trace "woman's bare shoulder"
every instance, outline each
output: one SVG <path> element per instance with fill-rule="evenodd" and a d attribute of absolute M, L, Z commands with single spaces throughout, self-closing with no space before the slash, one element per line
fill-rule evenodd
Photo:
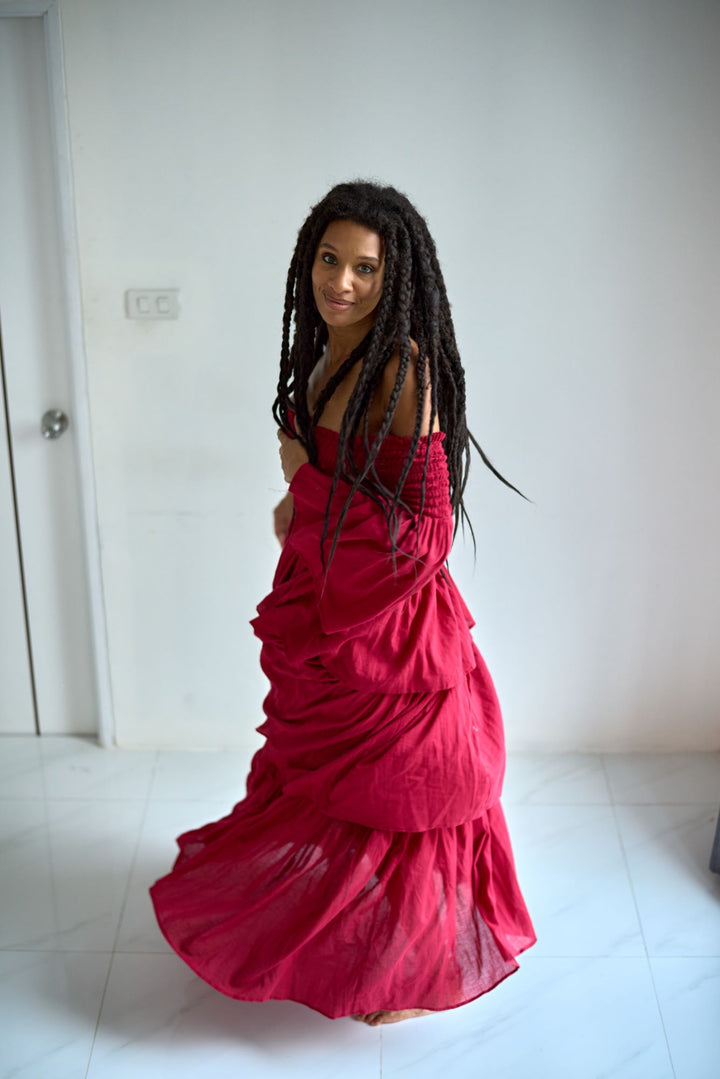
<path fill-rule="evenodd" d="M 390 430 L 392 434 L 404 437 L 412 436 L 415 429 L 419 381 L 418 370 L 420 359 L 419 349 L 416 342 L 411 339 L 410 343 L 411 349 L 410 362 L 402 386 Z M 382 384 L 383 411 L 387 406 L 394 391 L 400 367 L 401 358 L 399 348 L 393 354 L 384 370 Z M 429 360 L 425 357 L 425 399 L 420 434 L 427 435 L 430 431 L 431 393 L 430 386 L 430 369 Z M 440 431 L 439 421 L 436 415 L 432 431 Z"/>

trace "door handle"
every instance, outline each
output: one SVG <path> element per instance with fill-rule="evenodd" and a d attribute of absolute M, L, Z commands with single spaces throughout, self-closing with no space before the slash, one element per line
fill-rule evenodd
<path fill-rule="evenodd" d="M 69 423 L 67 416 L 62 410 L 54 409 L 45 412 L 42 417 L 41 426 L 41 431 L 44 438 L 51 440 L 59 438 L 67 428 Z"/>

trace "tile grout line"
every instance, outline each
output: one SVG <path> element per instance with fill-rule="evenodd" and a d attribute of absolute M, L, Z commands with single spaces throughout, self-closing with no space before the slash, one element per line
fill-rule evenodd
<path fill-rule="evenodd" d="M 150 802 L 150 797 L 158 762 L 158 751 L 155 751 L 153 761 L 145 797 L 143 812 L 137 832 L 135 844 L 127 875 L 126 883 L 111 950 L 110 959 L 97 1013 L 95 1027 L 88 1055 L 87 1065 L 83 1079 L 87 1079 L 91 1066 L 103 1009 L 116 954 L 124 954 L 117 952 L 117 944 L 129 894 L 131 882 L 139 851 L 144 827 Z"/>
<path fill-rule="evenodd" d="M 58 879 L 53 858 L 53 846 L 51 838 L 50 817 L 50 806 L 51 800 L 48 796 L 45 769 L 45 761 L 43 755 L 42 744 L 38 748 L 38 755 L 43 795 L 42 799 L 44 819 L 44 828 L 47 862 L 50 873 L 50 879 L 46 889 L 49 891 L 54 921 L 55 938 L 59 937 L 57 916 L 58 904 L 57 883 Z"/>
<path fill-rule="evenodd" d="M 43 792 L 43 802 L 45 811 L 46 827 L 46 834 L 48 845 L 48 864 L 52 867 L 50 832 L 48 825 L 49 817 L 48 808 L 49 802 L 53 800 L 48 797 L 45 776 L 45 762 L 41 745 L 39 753 Z M 105 981 L 98 1008 L 95 1026 L 91 1043 L 88 1051 L 87 1064 L 83 1078 L 86 1079 L 90 1066 L 96 1036 L 112 963 L 112 952 L 111 950 Z M 51 881 L 55 881 L 55 873 L 51 871 Z M 56 909 L 55 898 L 53 892 L 53 909 Z"/>
<path fill-rule="evenodd" d="M 151 799 L 151 793 L 157 768 L 158 754 L 155 750 L 153 763 L 148 782 L 142 815 L 137 832 L 136 841 L 129 867 L 126 884 L 112 947 L 112 954 L 116 953 L 122 923 L 129 895 L 132 877 L 137 861 L 142 837 Z"/>
<path fill-rule="evenodd" d="M 669 1060 L 673 1076 L 677 1079 L 677 1073 L 670 1044 L 651 963 L 644 925 L 641 916 L 634 883 L 630 867 L 624 840 L 617 813 L 618 804 L 624 804 L 615 802 L 605 761 L 605 754 L 600 754 L 600 760 L 611 801 L 613 817 L 630 888 L 634 907 L 644 946 L 646 963 L 652 986 L 658 1014 L 662 1028 Z"/>

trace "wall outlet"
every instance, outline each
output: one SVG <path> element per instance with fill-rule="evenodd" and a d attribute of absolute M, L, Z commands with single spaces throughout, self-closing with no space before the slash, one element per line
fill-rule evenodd
<path fill-rule="evenodd" d="M 127 318 L 136 319 L 177 319 L 179 315 L 179 289 L 134 289 L 125 291 L 125 312 Z"/>

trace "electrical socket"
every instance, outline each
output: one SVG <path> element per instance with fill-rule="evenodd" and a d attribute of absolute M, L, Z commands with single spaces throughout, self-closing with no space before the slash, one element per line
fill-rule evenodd
<path fill-rule="evenodd" d="M 177 319 L 179 315 L 179 289 L 171 288 L 169 289 L 133 289 L 125 291 L 125 309 L 126 317 L 132 319 Z"/>

